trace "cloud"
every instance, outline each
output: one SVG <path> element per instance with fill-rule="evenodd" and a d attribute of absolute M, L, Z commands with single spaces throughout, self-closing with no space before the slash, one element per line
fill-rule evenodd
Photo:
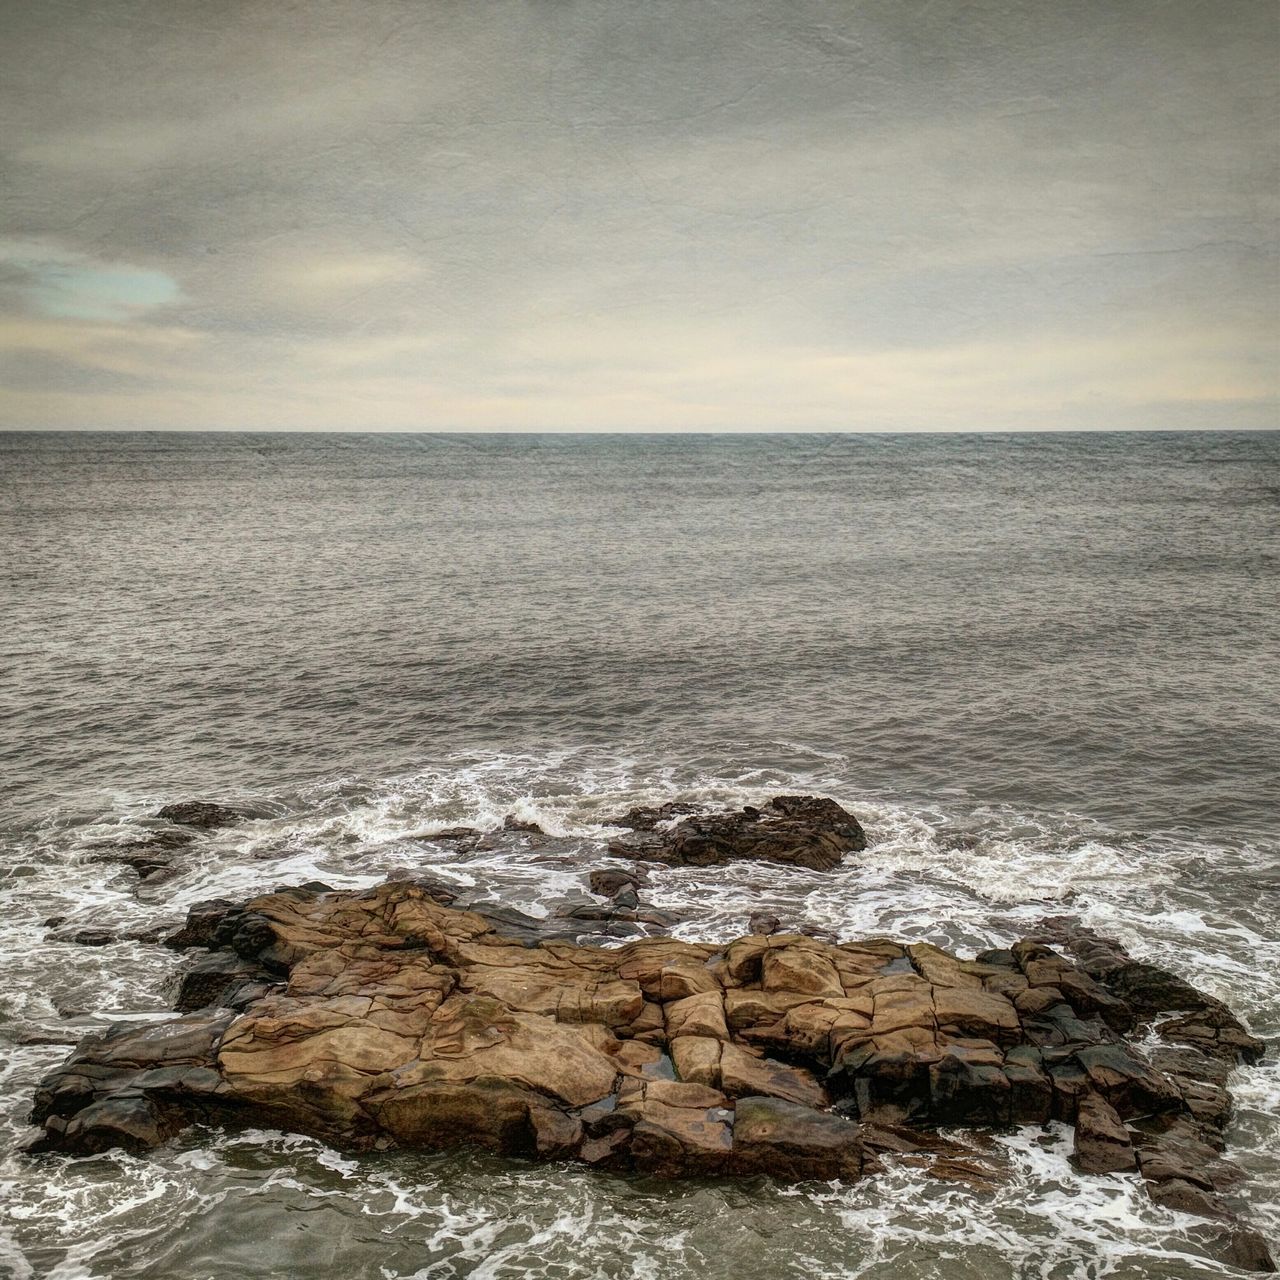
<path fill-rule="evenodd" d="M 0 359 L 9 350 L 10 392 L 0 411 L 11 425 L 630 429 L 1271 425 L 1280 387 L 1274 65 L 1278 22 L 1263 0 L 1207 9 L 1195 0 L 1159 6 L 1011 6 L 998 0 L 913 10 L 884 0 L 704 5 L 610 1 L 589 8 L 502 0 L 483 6 L 317 0 L 301 8 L 248 0 L 229 9 L 182 0 L 104 0 L 75 23 L 61 6 L 12 6 L 0 55 L 5 220 L 14 239 L 0 243 Z"/>
<path fill-rule="evenodd" d="M 181 295 L 177 283 L 162 271 L 96 260 L 88 254 L 36 241 L 0 240 L 0 275 L 39 315 L 77 320 L 128 321 L 179 301 Z"/>

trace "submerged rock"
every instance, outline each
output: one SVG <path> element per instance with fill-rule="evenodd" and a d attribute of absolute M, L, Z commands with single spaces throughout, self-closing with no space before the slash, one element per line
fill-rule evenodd
<path fill-rule="evenodd" d="M 89 852 L 89 861 L 96 863 L 114 863 L 130 867 L 144 880 L 158 880 L 169 874 L 174 868 L 179 853 L 197 839 L 195 832 L 181 829 L 160 830 L 142 840 L 92 846 Z"/>
<path fill-rule="evenodd" d="M 611 842 L 608 849 L 616 855 L 680 865 L 705 866 L 741 860 L 762 860 L 828 872 L 840 864 L 844 853 L 866 849 L 866 835 L 856 818 L 831 799 L 802 796 L 776 796 L 761 808 L 747 807 L 737 812 L 688 816 L 661 830 L 654 824 Z"/>
<path fill-rule="evenodd" d="M 721 945 L 647 937 L 612 949 L 514 937 L 507 922 L 441 905 L 428 885 L 399 879 L 365 891 L 282 890 L 237 906 L 209 902 L 194 908 L 184 936 L 217 946 L 186 975 L 179 999 L 186 1015 L 142 1028 L 130 1023 L 87 1040 L 38 1087 L 33 1118 L 44 1130 L 33 1149 L 91 1153 L 114 1144 L 142 1150 L 200 1119 L 256 1124 L 309 1133 L 354 1149 L 475 1145 L 526 1158 L 566 1159 L 669 1176 L 764 1173 L 782 1179 L 857 1177 L 883 1158 L 928 1158 L 937 1174 L 989 1184 L 997 1174 L 976 1155 L 928 1133 L 935 1126 L 990 1128 L 1059 1118 L 1077 1125 L 1077 1156 L 1085 1169 L 1139 1168 L 1156 1199 L 1190 1211 L 1230 1220 L 1235 1171 L 1221 1156 L 1226 1107 L 1208 1105 L 1229 1069 L 1222 1041 L 1213 1056 L 1182 1046 L 1161 1070 L 1123 1038 L 1140 1020 L 1131 1008 L 1061 954 L 1032 939 L 979 960 L 963 960 L 936 947 L 877 939 L 830 944 L 797 934 L 749 935 Z"/>

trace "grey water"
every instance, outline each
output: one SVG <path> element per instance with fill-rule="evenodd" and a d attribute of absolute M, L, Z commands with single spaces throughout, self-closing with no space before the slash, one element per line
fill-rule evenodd
<path fill-rule="evenodd" d="M 310 879 L 360 886 L 412 865 L 535 915 L 554 910 L 603 858 L 603 819 L 639 799 L 698 798 L 738 803 L 797 788 L 836 796 L 867 826 L 871 847 L 831 874 L 749 868 L 656 871 L 649 900 L 680 915 L 682 937 L 731 938 L 765 900 L 787 925 L 925 939 L 972 949 L 1009 942 L 1045 914 L 1070 913 L 1223 997 L 1274 1047 L 1264 1063 L 1237 1073 L 1232 1147 L 1255 1225 L 1280 1238 L 1280 786 L 1280 433 L 941 435 L 398 435 L 0 434 L 0 1272 L 20 1277 L 684 1277 L 1195 1277 L 1233 1274 L 1210 1256 L 1198 1221 L 1151 1204 L 1132 1176 L 1080 1177 L 1057 1127 L 998 1136 L 1008 1177 L 995 1191 L 936 1183 L 908 1168 L 850 1186 L 712 1182 L 685 1186 L 468 1154 L 354 1157 L 297 1135 L 196 1130 L 150 1157 L 31 1158 L 17 1154 L 32 1086 L 80 1034 L 116 1017 L 162 1017 L 181 957 L 135 941 L 88 949 L 62 939 L 78 923 L 125 932 L 176 921 L 192 901 Z M 247 804 L 257 816 L 204 842 L 169 880 L 140 885 L 131 870 L 90 860 L 92 845 L 137 829 L 160 803 L 187 796 Z M 494 826 L 510 811 L 540 820 L 552 840 L 459 856 L 430 835 L 459 821 Z"/>

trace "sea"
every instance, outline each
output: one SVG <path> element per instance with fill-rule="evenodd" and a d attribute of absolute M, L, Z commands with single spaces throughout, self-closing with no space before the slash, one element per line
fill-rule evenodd
<path fill-rule="evenodd" d="M 1002 1176 L 993 1188 L 939 1181 L 903 1165 L 858 1183 L 671 1182 L 472 1152 L 351 1154 L 304 1135 L 196 1127 L 151 1155 L 22 1155 L 33 1085 L 83 1036 L 111 1021 L 164 1018 L 183 956 L 136 940 L 89 947 L 66 940 L 79 927 L 127 933 L 178 923 L 191 903 L 309 881 L 367 887 L 402 867 L 428 871 L 473 897 L 545 917 L 573 899 L 606 856 L 607 819 L 634 804 L 679 799 L 738 806 L 789 791 L 835 796 L 867 827 L 869 847 L 829 874 L 760 864 L 652 870 L 644 899 L 677 917 L 676 936 L 727 941 L 760 909 L 795 928 L 932 941 L 968 953 L 1017 940 L 1046 915 L 1069 915 L 1227 1001 L 1272 1048 L 1263 1063 L 1236 1072 L 1228 1154 L 1244 1169 L 1249 1222 L 1280 1241 L 1280 433 L 576 435 L 171 433 L 0 434 L 0 1275 L 55 1280 L 454 1280 L 677 1280 L 1048 1280 L 1224 1277 L 1199 1220 L 1150 1203 L 1135 1175 L 1079 1175 L 1062 1125 L 994 1135 Z M 130 868 L 91 860 L 94 845 L 143 835 L 158 806 L 187 797 L 240 806 L 253 815 L 188 848 L 172 877 L 142 884 Z M 510 814 L 540 823 L 550 838 L 499 837 L 491 849 L 461 854 L 432 834 L 461 823 L 495 828 Z"/>

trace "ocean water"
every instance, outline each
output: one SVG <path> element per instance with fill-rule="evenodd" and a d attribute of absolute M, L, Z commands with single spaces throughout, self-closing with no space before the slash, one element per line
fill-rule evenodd
<path fill-rule="evenodd" d="M 1280 434 L 984 436 L 598 436 L 0 435 L 0 1273 L 29 1278 L 341 1277 L 345 1280 L 548 1277 L 849 1277 L 998 1280 L 1222 1276 L 1197 1220 L 1150 1204 L 1135 1177 L 1076 1175 L 1061 1127 L 998 1135 L 1003 1180 L 994 1191 L 938 1182 L 904 1167 L 854 1185 L 709 1182 L 685 1185 L 468 1154 L 351 1156 L 297 1135 L 196 1129 L 149 1157 L 31 1158 L 17 1154 L 33 1085 L 78 1036 L 112 1018 L 162 1018 L 181 956 L 133 941 L 89 949 L 56 939 L 44 920 L 128 931 L 178 920 L 192 901 L 314 879 L 357 887 L 412 865 L 537 916 L 554 910 L 604 859 L 602 822 L 634 802 L 684 798 L 740 803 L 795 789 L 835 795 L 867 826 L 871 846 L 829 874 L 751 866 L 653 870 L 646 900 L 678 913 L 681 937 L 732 938 L 757 908 L 849 937 L 876 931 L 971 950 L 1010 942 L 1045 914 L 1069 913 L 1227 1000 L 1274 1048 L 1262 1065 L 1237 1072 L 1231 1143 L 1254 1224 L 1280 1244 Z M 192 847 L 173 878 L 140 886 L 130 870 L 88 860 L 93 843 L 141 831 L 158 804 L 192 796 L 248 806 L 255 816 Z M 539 820 L 552 837 L 460 856 L 431 837 L 456 823 L 495 825 L 509 812 Z"/>

